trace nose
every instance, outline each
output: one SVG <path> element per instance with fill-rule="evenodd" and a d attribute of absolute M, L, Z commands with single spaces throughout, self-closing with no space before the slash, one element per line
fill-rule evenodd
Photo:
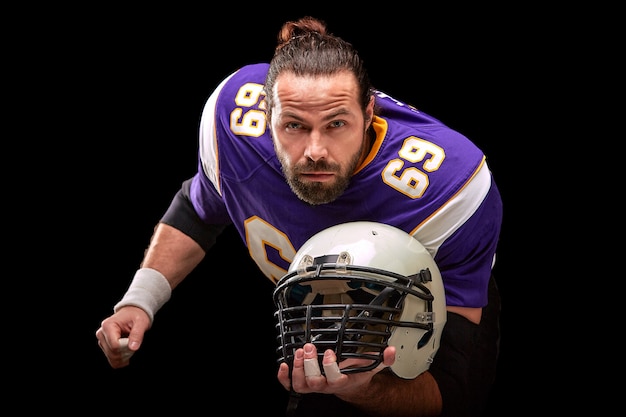
<path fill-rule="evenodd" d="M 323 136 L 319 132 L 315 131 L 311 131 L 307 143 L 304 154 L 304 156 L 311 160 L 315 162 L 319 160 L 327 157 L 328 152 Z"/>

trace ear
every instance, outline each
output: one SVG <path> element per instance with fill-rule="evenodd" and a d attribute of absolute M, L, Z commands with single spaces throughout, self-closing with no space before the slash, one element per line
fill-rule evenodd
<path fill-rule="evenodd" d="M 374 114 L 375 99 L 374 95 L 372 95 L 368 104 L 365 111 L 365 119 L 366 129 L 369 128 L 372 122 Z"/>

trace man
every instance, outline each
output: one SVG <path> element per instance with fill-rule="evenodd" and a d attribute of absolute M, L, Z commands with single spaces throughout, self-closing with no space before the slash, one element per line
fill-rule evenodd
<path fill-rule="evenodd" d="M 184 183 L 155 230 L 143 261 L 125 295 L 95 334 L 112 368 L 125 367 L 138 349 L 158 310 L 169 300 L 172 291 L 200 263 L 226 225 L 234 225 L 260 270 L 275 283 L 284 275 L 298 248 L 312 235 L 331 226 L 361 219 L 392 225 L 418 239 L 438 263 L 445 288 L 448 319 L 441 337 L 441 346 L 430 369 L 411 379 L 399 378 L 387 370 L 395 361 L 395 348 L 387 347 L 382 366 L 370 371 L 333 378 L 306 375 L 305 360 L 318 357 L 315 344 L 307 344 L 296 353 L 292 371 L 286 363 L 279 365 L 278 378 L 285 389 L 304 394 L 296 412 L 305 415 L 342 409 L 341 415 L 399 416 L 404 415 L 480 415 L 494 376 L 497 357 L 499 301 L 492 274 L 502 217 L 501 199 L 483 153 L 470 140 L 432 117 L 373 88 L 359 56 L 349 43 L 328 33 L 322 22 L 309 17 L 284 24 L 279 34 L 279 42 L 271 63 L 245 66 L 225 79 L 208 99 L 201 119 L 198 173 Z M 330 352 L 324 359 L 326 366 L 337 360 Z M 122 347 L 120 339 L 127 340 L 127 348 Z"/>

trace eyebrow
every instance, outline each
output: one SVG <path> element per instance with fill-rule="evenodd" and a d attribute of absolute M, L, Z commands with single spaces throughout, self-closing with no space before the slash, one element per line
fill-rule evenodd
<path fill-rule="evenodd" d="M 338 116 L 343 115 L 350 114 L 350 111 L 344 107 L 342 107 L 324 117 L 323 120 L 331 120 L 337 117 Z M 282 113 L 281 112 L 281 117 L 289 117 L 299 121 L 302 121 L 303 119 L 290 111 L 286 111 Z"/>

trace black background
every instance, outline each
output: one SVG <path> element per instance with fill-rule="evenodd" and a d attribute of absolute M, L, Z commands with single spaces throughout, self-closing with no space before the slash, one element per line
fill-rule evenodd
<path fill-rule="evenodd" d="M 47 72 L 40 73 L 53 88 L 39 97 L 56 116 L 51 124 L 58 130 L 56 170 L 63 177 L 55 183 L 56 197 L 45 197 L 50 206 L 62 201 L 65 209 L 48 214 L 50 235 L 63 236 L 63 243 L 45 242 L 59 253 L 49 265 L 63 278 L 48 281 L 54 306 L 45 317 L 55 341 L 53 353 L 37 355 L 23 370 L 17 385 L 42 383 L 57 394 L 46 398 L 48 409 L 117 411 L 150 413 L 175 408 L 179 415 L 208 414 L 224 409 L 235 414 L 283 415 L 286 395 L 276 380 L 275 337 L 271 283 L 259 273 L 233 230 L 227 230 L 202 264 L 175 291 L 160 313 L 128 369 L 112 370 L 96 344 L 95 331 L 124 292 L 140 262 L 154 227 L 182 182 L 196 171 L 198 125 L 203 104 L 220 80 L 242 65 L 270 60 L 281 23 L 309 14 L 325 20 L 332 32 L 353 43 L 362 52 L 375 87 L 434 116 L 471 138 L 485 152 L 503 197 L 505 212 L 496 275 L 503 297 L 501 361 L 488 416 L 507 415 L 528 405 L 527 393 L 518 389 L 519 377 L 531 371 L 536 360 L 524 350 L 529 332 L 520 275 L 525 260 L 513 248 L 524 231 L 523 214 L 529 205 L 524 198 L 519 161 L 528 115 L 522 105 L 533 95 L 532 44 L 521 34 L 518 19 L 506 13 L 493 20 L 472 9 L 479 19 L 468 17 L 469 10 L 365 10 L 340 13 L 323 7 L 258 12 L 245 6 L 226 6 L 232 10 L 106 10 L 81 13 L 81 18 L 57 26 L 52 37 L 40 36 L 40 47 L 48 53 Z"/>

